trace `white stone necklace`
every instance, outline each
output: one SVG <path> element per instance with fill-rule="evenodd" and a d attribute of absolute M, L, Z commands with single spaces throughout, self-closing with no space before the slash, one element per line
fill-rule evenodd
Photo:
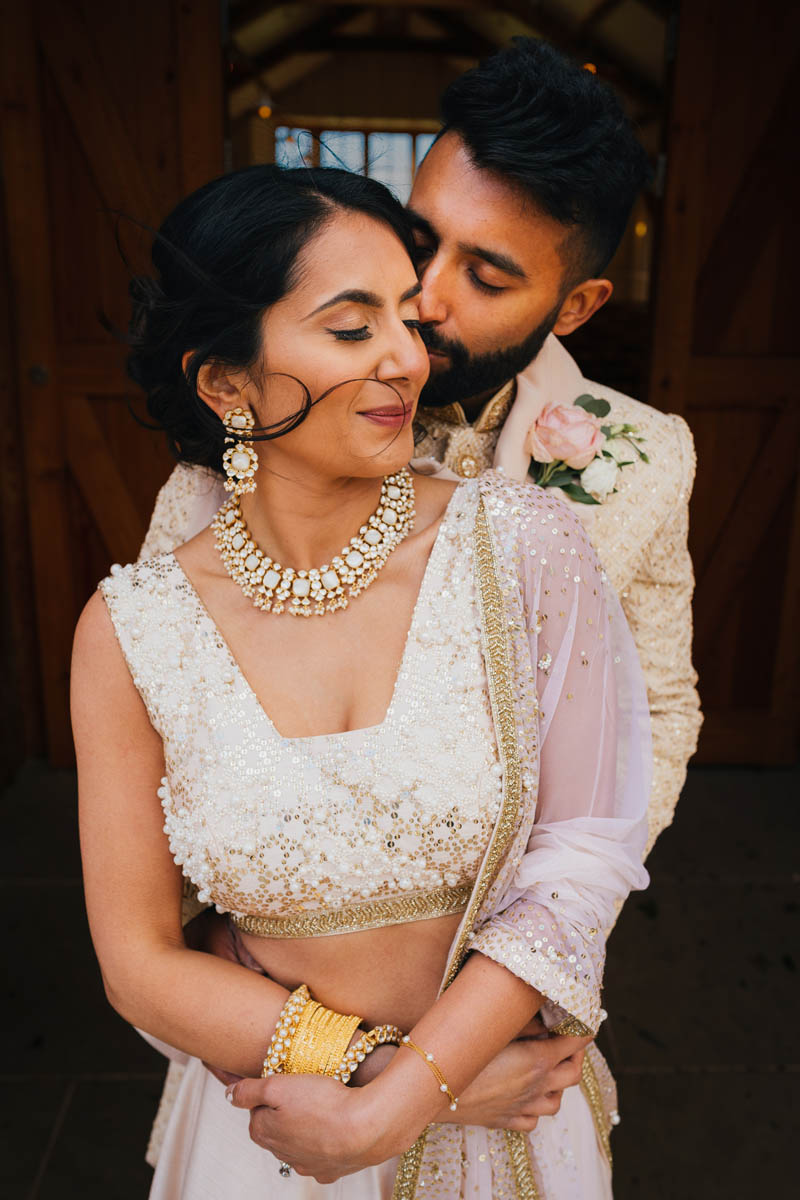
<path fill-rule="evenodd" d="M 242 514 L 238 496 L 234 495 L 219 509 L 211 523 L 216 546 L 230 575 L 259 609 L 279 613 L 284 611 L 301 616 L 321 615 L 343 608 L 373 581 L 391 553 L 413 529 L 415 515 L 413 481 L 406 468 L 383 480 L 378 507 L 330 564 L 306 570 L 283 567 L 257 546 Z"/>

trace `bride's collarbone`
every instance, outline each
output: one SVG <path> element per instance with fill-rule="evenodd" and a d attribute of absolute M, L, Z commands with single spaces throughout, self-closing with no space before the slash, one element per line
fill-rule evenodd
<path fill-rule="evenodd" d="M 410 632 L 424 566 L 417 572 L 413 563 L 398 561 L 344 609 L 321 617 L 300 618 L 285 612 L 277 615 L 257 610 L 230 579 L 207 578 L 203 601 L 238 668 L 274 727 L 286 738 L 307 737 L 368 728 L 382 724 L 390 707 Z"/>

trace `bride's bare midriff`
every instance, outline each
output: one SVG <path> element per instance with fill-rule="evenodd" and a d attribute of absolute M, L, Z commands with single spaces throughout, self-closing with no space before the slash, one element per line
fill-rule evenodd
<path fill-rule="evenodd" d="M 269 939 L 242 934 L 241 942 L 272 979 L 291 990 L 305 982 L 315 999 L 338 1012 L 358 1014 L 369 1025 L 392 1023 L 408 1031 L 435 1002 L 447 963 L 449 950 L 461 920 L 459 913 L 449 916 L 345 934 L 293 939 Z"/>

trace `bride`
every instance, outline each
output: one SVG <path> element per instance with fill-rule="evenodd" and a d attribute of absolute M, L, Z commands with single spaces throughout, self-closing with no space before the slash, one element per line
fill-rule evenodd
<path fill-rule="evenodd" d="M 262 165 L 227 175 L 192 194 L 168 217 L 153 245 L 156 279 L 135 281 L 130 370 L 179 458 L 223 472 L 230 495 L 207 528 L 173 553 L 114 569 L 84 610 L 76 633 L 72 687 L 85 887 L 92 934 L 109 1001 L 127 1021 L 189 1056 L 150 1193 L 158 1198 L 322 1197 L 539 1197 L 543 1200 L 597 1200 L 612 1195 L 606 1142 L 613 1087 L 595 1058 L 587 1088 L 565 1090 L 559 1113 L 495 1129 L 472 1098 L 481 1077 L 536 1015 L 551 1033 L 589 1038 L 599 1027 L 605 934 L 629 889 L 642 886 L 649 743 L 645 693 L 625 622 L 578 520 L 552 495 L 492 473 L 458 484 L 410 472 L 415 407 L 428 367 L 419 331 L 411 236 L 401 206 L 376 182 L 336 170 L 285 171 Z M 191 949 L 183 937 L 180 912 L 184 877 L 229 918 L 239 962 Z M 203 1063 L 244 1079 L 226 1092 Z"/>

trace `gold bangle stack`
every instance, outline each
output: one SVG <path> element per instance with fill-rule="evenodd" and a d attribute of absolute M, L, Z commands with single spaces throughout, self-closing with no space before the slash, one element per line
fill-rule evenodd
<path fill-rule="evenodd" d="M 447 1094 L 451 1111 L 456 1111 L 458 1100 L 449 1087 L 432 1054 L 425 1051 L 410 1039 L 409 1035 L 403 1035 L 399 1046 L 407 1046 L 415 1051 L 426 1063 L 436 1078 L 441 1092 Z"/>
<path fill-rule="evenodd" d="M 263 1063 L 262 1078 L 281 1073 L 298 1074 L 317 1074 L 337 1078 L 348 1051 L 351 1039 L 360 1022 L 360 1016 L 340 1014 L 327 1008 L 312 999 L 307 986 L 303 984 L 291 993 L 280 1015 Z"/>
<path fill-rule="evenodd" d="M 341 1014 L 327 1008 L 313 1000 L 309 1000 L 301 1012 L 298 1024 L 291 1039 L 283 1070 L 291 1074 L 310 1074 L 334 1076 L 360 1023 L 360 1016 Z"/>

